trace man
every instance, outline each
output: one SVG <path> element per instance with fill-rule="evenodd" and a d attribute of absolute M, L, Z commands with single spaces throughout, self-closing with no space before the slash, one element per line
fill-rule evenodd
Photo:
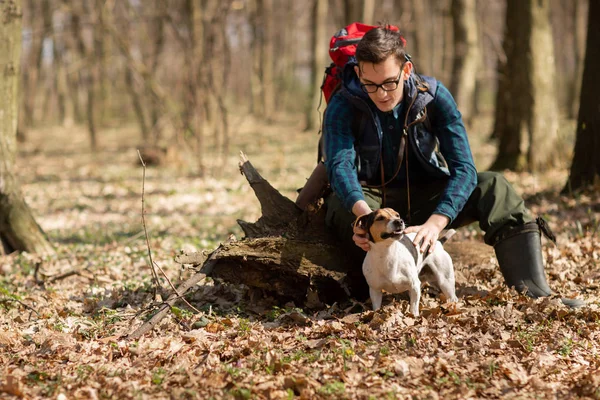
<path fill-rule="evenodd" d="M 356 61 L 346 64 L 341 88 L 330 100 L 324 116 L 325 165 L 333 193 L 327 199 L 327 224 L 335 229 L 342 240 L 357 245 L 348 247 L 362 259 L 369 248 L 366 232 L 351 225 L 356 217 L 385 206 L 393 208 L 405 217 L 409 225 L 405 233 L 416 232 L 414 243 L 421 252 L 437 240 L 441 231 L 446 228 L 457 228 L 476 221 L 485 233 L 484 242 L 494 247 L 501 271 L 508 285 L 534 298 L 553 294 L 546 281 L 541 250 L 540 230 L 552 236 L 542 220 L 533 220 L 520 197 L 501 174 L 492 172 L 477 173 L 461 116 L 449 91 L 436 79 L 416 74 L 410 58 L 405 52 L 405 41 L 399 32 L 385 27 L 378 27 L 366 33 L 356 49 Z M 575 299 L 561 299 L 569 307 L 579 307 L 586 303 Z"/>

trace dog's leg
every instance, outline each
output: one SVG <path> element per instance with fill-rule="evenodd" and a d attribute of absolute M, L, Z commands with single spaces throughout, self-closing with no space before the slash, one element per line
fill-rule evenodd
<path fill-rule="evenodd" d="M 417 279 L 411 283 L 411 287 L 409 290 L 410 304 L 409 311 L 413 314 L 414 318 L 419 316 L 419 308 L 421 289 L 421 282 Z"/>
<path fill-rule="evenodd" d="M 416 286 L 412 286 L 408 291 L 408 295 L 410 296 L 410 306 L 409 310 L 411 314 L 418 318 L 419 314 L 419 303 L 421 300 L 421 283 L 419 282 L 420 283 Z"/>
<path fill-rule="evenodd" d="M 438 256 L 436 266 L 431 268 L 436 280 L 437 285 L 448 301 L 457 303 L 458 299 L 455 293 L 455 280 L 453 263 L 451 257 L 447 252 L 443 252 Z"/>
<path fill-rule="evenodd" d="M 383 294 L 381 290 L 370 288 L 370 296 L 372 303 L 373 310 L 375 311 L 381 308 Z"/>

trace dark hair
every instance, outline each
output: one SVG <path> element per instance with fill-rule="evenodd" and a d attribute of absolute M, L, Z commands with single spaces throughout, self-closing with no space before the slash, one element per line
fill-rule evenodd
<path fill-rule="evenodd" d="M 389 25 L 384 25 L 373 29 L 367 32 L 357 46 L 356 53 L 357 63 L 366 62 L 378 64 L 386 60 L 388 57 L 393 55 L 401 65 L 406 61 L 405 55 L 406 55 L 405 49 L 406 41 L 399 31 L 390 29 Z"/>

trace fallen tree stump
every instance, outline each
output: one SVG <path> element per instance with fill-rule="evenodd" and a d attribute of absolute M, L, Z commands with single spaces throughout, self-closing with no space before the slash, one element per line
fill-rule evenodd
<path fill-rule="evenodd" d="M 254 224 L 238 219 L 238 223 L 246 236 L 240 240 L 223 244 L 216 255 L 210 276 L 231 283 L 242 284 L 269 292 L 284 301 L 291 300 L 300 305 L 307 306 L 307 300 L 313 306 L 340 301 L 353 297 L 366 297 L 367 287 L 362 276 L 360 260 L 351 260 L 330 231 L 325 227 L 325 210 L 322 199 L 302 210 L 291 200 L 272 187 L 268 181 L 263 178 L 242 152 L 239 168 L 241 172 L 247 179 L 261 205 L 261 216 Z M 176 262 L 183 264 L 190 264 L 196 267 L 203 265 L 205 257 L 199 253 L 187 253 L 176 256 Z"/>
<path fill-rule="evenodd" d="M 283 301 L 293 300 L 299 306 L 316 307 L 353 298 L 364 300 L 368 295 L 368 288 L 362 274 L 362 260 L 351 256 L 325 226 L 325 209 L 322 198 L 302 210 L 291 200 L 281 194 L 264 179 L 242 153 L 239 167 L 254 191 L 261 205 L 262 216 L 254 223 L 237 220 L 245 235 L 240 241 L 230 241 L 221 245 L 211 260 L 211 269 L 206 275 L 232 283 L 242 284 L 269 292 Z M 177 262 L 199 267 L 205 264 L 205 256 L 199 253 L 186 253 L 176 257 Z M 460 257 L 460 246 L 450 246 L 450 255 Z M 491 250 L 487 249 L 483 254 L 489 255 Z M 480 244 L 477 249 L 488 246 Z"/>

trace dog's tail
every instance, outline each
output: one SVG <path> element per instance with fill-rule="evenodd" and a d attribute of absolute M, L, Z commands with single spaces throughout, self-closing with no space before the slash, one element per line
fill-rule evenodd
<path fill-rule="evenodd" d="M 439 236 L 438 240 L 442 245 L 456 233 L 456 230 L 452 229 L 448 229 L 440 238 Z"/>

